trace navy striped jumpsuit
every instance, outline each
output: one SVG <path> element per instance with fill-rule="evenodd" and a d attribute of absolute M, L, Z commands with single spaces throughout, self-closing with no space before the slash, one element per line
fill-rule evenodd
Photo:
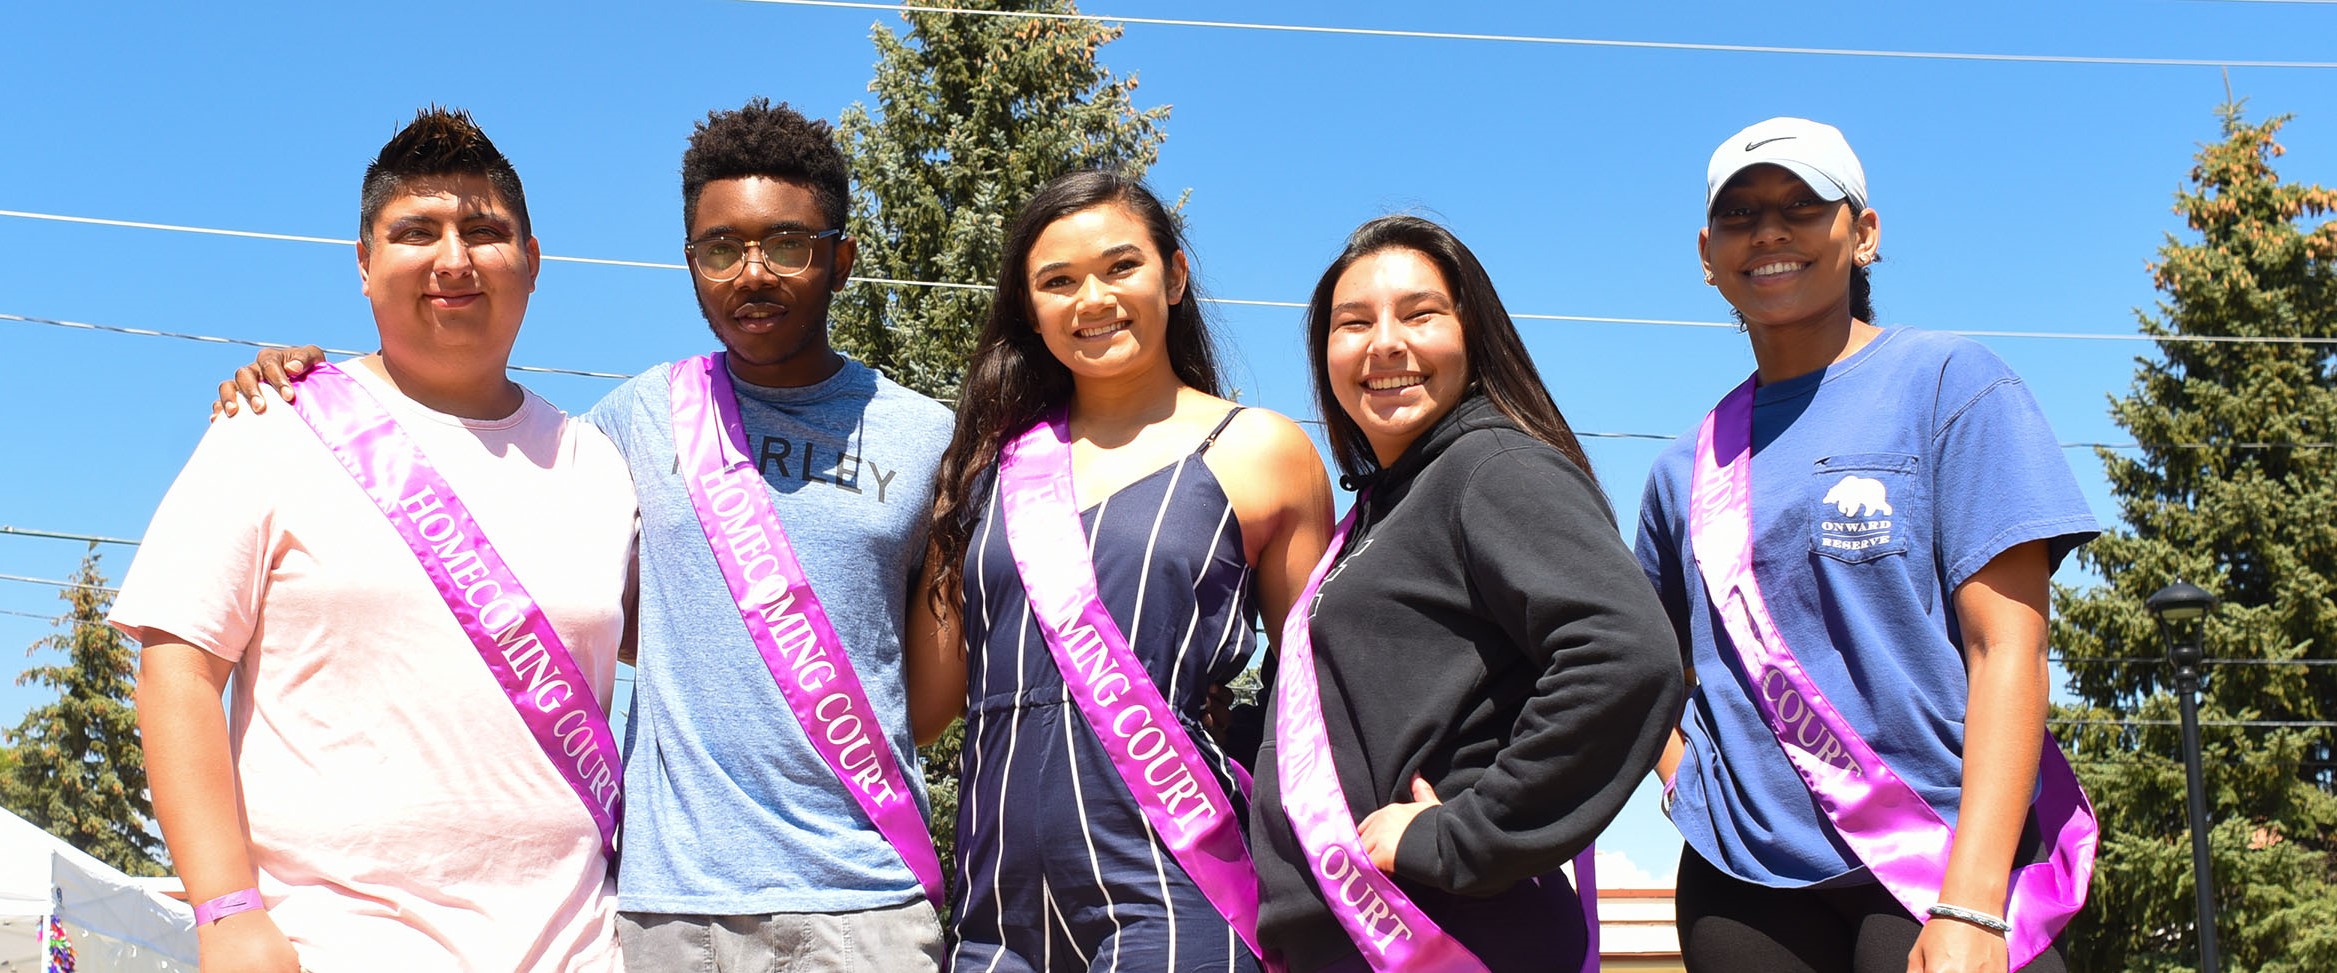
<path fill-rule="evenodd" d="M 1256 959 L 1158 840 L 1069 692 L 1030 611 L 995 500 L 986 501 L 965 564 L 969 686 L 956 849 L 959 882 L 953 892 L 953 969 L 958 973 L 1046 971 L 1257 971 Z M 1238 676 L 1254 648 L 1250 572 L 1232 505 L 1201 456 L 1234 414 L 1230 412 L 1197 449 L 1082 512 L 1103 603 L 1233 801 L 1237 820 L 1247 821 L 1247 805 L 1232 784 L 1229 760 L 1199 725 L 1207 688 Z"/>

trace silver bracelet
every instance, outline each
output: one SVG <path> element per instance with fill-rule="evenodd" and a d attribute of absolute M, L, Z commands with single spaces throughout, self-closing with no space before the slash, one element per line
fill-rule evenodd
<path fill-rule="evenodd" d="M 2001 917 L 1977 910 L 1942 903 L 1932 905 L 1927 911 L 1929 915 L 1936 918 L 1947 918 L 1967 923 L 2000 934 L 2008 933 L 2011 928 L 2009 923 Z"/>

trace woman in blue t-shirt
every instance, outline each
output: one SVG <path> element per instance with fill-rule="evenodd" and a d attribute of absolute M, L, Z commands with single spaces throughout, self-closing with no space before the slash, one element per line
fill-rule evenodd
<path fill-rule="evenodd" d="M 1988 351 L 1966 338 L 1874 325 L 1867 279 L 1880 234 L 1859 161 L 1834 127 L 1778 117 L 1722 142 L 1708 168 L 1707 223 L 1698 240 L 1705 274 L 1743 321 L 1757 364 L 1756 376 L 1656 462 L 1644 498 L 1636 552 L 1669 611 L 1690 664 L 1690 704 L 1662 765 L 1668 812 L 1687 840 L 1678 878 L 1678 926 L 1690 971 L 2058 971 L 2065 967 L 2050 942 L 2083 898 L 2093 851 L 2092 819 L 2046 732 L 2048 577 L 2064 555 L 2098 531 L 2051 432 L 2025 385 Z"/>

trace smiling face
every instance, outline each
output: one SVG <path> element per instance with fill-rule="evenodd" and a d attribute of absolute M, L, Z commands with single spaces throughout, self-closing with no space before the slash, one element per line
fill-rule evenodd
<path fill-rule="evenodd" d="M 1452 287 L 1437 264 L 1420 251 L 1400 248 L 1377 251 L 1355 260 L 1335 283 L 1324 355 L 1329 388 L 1342 409 L 1360 428 L 1382 467 L 1390 466 L 1409 446 L 1462 400 L 1470 380 L 1465 337 Z"/>
<path fill-rule="evenodd" d="M 751 254 L 733 279 L 711 282 L 693 268 L 692 277 L 702 313 L 729 353 L 730 370 L 746 382 L 771 387 L 796 387 L 815 383 L 833 374 L 839 362 L 828 346 L 827 315 L 832 296 L 847 282 L 857 247 L 848 237 L 814 241 L 810 265 L 798 274 L 782 277 L 772 272 L 758 251 Z M 758 242 L 779 230 L 821 231 L 829 229 L 812 188 L 794 181 L 754 176 L 710 181 L 701 190 L 688 236 L 693 245 L 717 238 Z"/>
<path fill-rule="evenodd" d="M 474 174 L 413 178 L 377 212 L 357 250 L 363 292 L 372 306 L 385 354 L 418 367 L 451 355 L 478 356 L 499 371 L 515 339 L 534 287 L 539 260 L 535 239 L 522 237 L 517 218 L 485 177 Z"/>
<path fill-rule="evenodd" d="M 1704 266 L 1723 295 L 1751 328 L 1839 323 L 1850 319 L 1850 280 L 1854 267 L 1872 260 L 1879 237 L 1879 220 L 1871 208 L 1854 215 L 1847 202 L 1822 200 L 1803 180 L 1781 167 L 1767 164 L 1748 167 L 1730 179 L 1716 198 L 1698 244 Z"/>
<path fill-rule="evenodd" d="M 1164 258 L 1144 222 L 1120 203 L 1108 203 L 1072 212 L 1039 232 L 1025 262 L 1032 325 L 1052 355 L 1080 379 L 1114 378 L 1169 367 L 1166 335 L 1171 307 L 1183 299 L 1189 271 L 1181 251 Z"/>

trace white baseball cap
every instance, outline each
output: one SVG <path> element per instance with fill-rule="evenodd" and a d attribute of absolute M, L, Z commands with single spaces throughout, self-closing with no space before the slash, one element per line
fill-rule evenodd
<path fill-rule="evenodd" d="M 1839 130 L 1830 125 L 1796 117 L 1776 117 L 1749 126 L 1718 145 L 1708 165 L 1707 214 L 1721 190 L 1733 176 L 1752 165 L 1771 164 L 1790 170 L 1822 198 L 1829 201 L 1847 198 L 1857 211 L 1867 207 L 1867 184 L 1861 163 Z"/>

